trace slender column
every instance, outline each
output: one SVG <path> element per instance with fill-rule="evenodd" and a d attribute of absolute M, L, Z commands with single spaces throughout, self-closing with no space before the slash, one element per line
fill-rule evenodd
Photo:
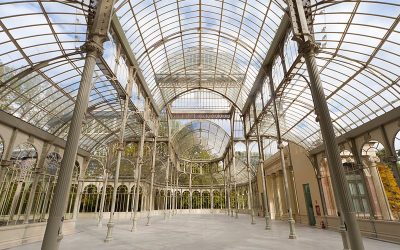
<path fill-rule="evenodd" d="M 99 214 L 98 221 L 98 227 L 101 228 L 102 226 L 103 215 L 105 200 L 106 194 L 106 190 L 108 179 L 108 172 L 105 168 L 104 170 L 104 179 L 102 193 L 100 204 Z"/>
<path fill-rule="evenodd" d="M 231 147 L 232 157 L 233 175 L 233 182 L 235 194 L 235 205 L 234 203 L 235 209 L 235 218 L 238 219 L 239 201 L 239 195 L 237 191 L 237 187 L 236 168 L 235 149 L 235 144 L 233 139 L 234 137 L 234 125 L 235 115 L 235 111 L 234 109 L 232 117 L 230 121 L 231 131 L 231 143 L 232 149 Z"/>
<path fill-rule="evenodd" d="M 377 195 L 378 202 L 381 208 L 381 212 L 384 220 L 393 220 L 393 216 L 390 207 L 382 182 L 377 169 L 377 165 L 376 162 L 380 159 L 377 157 L 370 157 L 369 160 L 370 161 L 369 168 L 371 176 Z"/>
<path fill-rule="evenodd" d="M 121 126 L 119 136 L 119 141 L 117 147 L 118 152 L 117 153 L 117 159 L 114 177 L 114 186 L 112 198 L 111 208 L 109 221 L 107 224 L 107 234 L 104 242 L 110 242 L 113 238 L 112 234 L 114 225 L 114 216 L 117 194 L 119 178 L 119 174 L 121 162 L 122 153 L 124 150 L 124 138 L 125 130 L 128 114 L 129 103 L 132 91 L 132 87 L 134 79 L 133 71 L 131 67 L 129 70 L 129 77 L 128 82 L 126 88 L 127 96 L 125 96 L 123 114 L 122 112 Z"/>
<path fill-rule="evenodd" d="M 32 207 L 35 195 L 36 195 L 36 191 L 39 181 L 40 177 L 43 173 L 43 169 L 46 157 L 49 149 L 51 145 L 47 142 L 45 142 L 42 148 L 42 153 L 34 171 L 33 170 L 34 176 L 34 177 L 28 200 L 25 214 L 24 223 L 25 224 L 29 223 L 29 218 L 32 211 Z"/>
<path fill-rule="evenodd" d="M 70 187 L 73 170 L 82 128 L 82 124 L 86 111 L 90 92 L 92 85 L 92 78 L 97 56 L 103 53 L 103 43 L 106 39 L 109 28 L 114 2 L 110 0 L 104 0 L 98 3 L 93 25 L 89 33 L 89 39 L 85 44 L 83 48 L 86 52 L 85 63 L 77 96 L 68 134 L 66 146 L 61 164 L 60 171 L 56 187 L 44 237 L 42 244 L 42 250 L 57 250 L 59 247 L 59 233 L 61 229 Z"/>
<path fill-rule="evenodd" d="M 11 181 L 9 181 L 6 174 L 7 174 L 8 168 L 6 165 L 2 165 L 1 166 L 2 162 L 0 158 L 0 212 L 2 207 L 3 209 L 3 204 L 4 204 L 7 192 L 7 187 L 10 185 Z"/>
<path fill-rule="evenodd" d="M 296 239 L 295 226 L 295 222 L 293 218 L 291 201 L 290 198 L 291 196 L 289 188 L 287 171 L 285 162 L 284 151 L 283 152 L 284 147 L 281 136 L 280 128 L 279 119 L 276 101 L 276 94 L 273 85 L 273 80 L 270 72 L 269 76 L 270 80 L 269 82 L 270 88 L 272 94 L 273 102 L 273 107 L 275 122 L 276 129 L 277 133 L 278 147 L 280 155 L 281 169 L 283 174 L 282 179 L 283 177 L 283 187 L 286 200 L 286 206 L 288 214 L 288 219 L 290 232 L 289 235 L 289 239 Z"/>
<path fill-rule="evenodd" d="M 192 208 L 193 203 L 192 200 L 192 165 L 190 165 L 189 170 L 190 168 L 189 179 L 189 202 L 190 200 L 189 205 L 189 210 L 190 208 L 189 212 Z"/>
<path fill-rule="evenodd" d="M 213 186 L 212 174 L 211 173 L 211 178 L 212 182 L 211 184 L 210 199 L 210 205 L 211 213 L 213 213 L 214 203 L 213 198 L 214 200 L 213 189 L 214 191 Z"/>
<path fill-rule="evenodd" d="M 250 158 L 249 141 L 250 140 L 246 139 L 246 146 L 247 164 L 248 182 L 249 195 L 248 196 L 248 205 L 250 212 L 249 210 L 251 217 L 251 224 L 255 224 L 254 215 L 254 211 L 252 202 L 253 202 L 252 184 L 251 173 L 251 168 L 250 164 L 251 164 Z"/>
<path fill-rule="evenodd" d="M 183 209 L 183 191 L 181 188 L 180 193 L 181 193 L 180 200 L 180 209 Z"/>
<path fill-rule="evenodd" d="M 280 214 L 280 209 L 279 198 L 277 184 L 277 175 L 276 173 L 272 173 L 271 175 L 272 185 L 272 190 L 274 205 L 274 216 L 275 220 L 277 219 L 277 215 Z"/>
<path fill-rule="evenodd" d="M 130 189 L 132 190 L 133 189 L 132 193 L 131 202 L 131 219 L 133 219 L 133 214 L 135 209 L 135 205 L 136 189 L 136 185 L 132 185 L 134 186 Z M 137 178 L 136 180 L 137 174 L 138 173 L 136 172 L 136 178 L 135 176 L 134 181 L 137 181 Z M 137 171 L 137 167 L 136 165 L 136 171 Z"/>
<path fill-rule="evenodd" d="M 141 170 L 143 163 L 143 151 L 145 138 L 146 126 L 145 121 L 143 121 L 142 126 L 141 140 L 140 141 L 139 153 L 137 161 L 137 178 L 135 198 L 134 208 L 133 221 L 131 232 L 136 231 L 137 223 L 137 217 L 139 201 L 140 189 Z"/>
<path fill-rule="evenodd" d="M 233 180 L 235 196 L 235 205 L 234 203 L 235 209 L 235 218 L 238 219 L 239 203 L 239 195 L 237 189 L 236 171 L 236 162 L 235 153 L 233 152 L 232 164 L 233 166 Z M 234 148 L 234 146 L 232 147 Z M 234 149 L 232 150 L 234 151 Z"/>
<path fill-rule="evenodd" d="M 317 114 L 326 151 L 329 166 L 333 183 L 334 183 L 333 187 L 335 195 L 336 202 L 338 206 L 338 210 L 343 213 L 339 216 L 344 219 L 341 222 L 341 229 L 344 248 L 345 250 L 347 246 L 347 237 L 343 235 L 347 230 L 348 236 L 348 240 L 350 244 L 350 248 L 354 250 L 363 250 L 364 248 L 358 224 L 356 220 L 355 211 L 352 203 L 350 191 L 347 182 L 334 132 L 332 122 L 319 75 L 318 68 L 315 59 L 315 55 L 313 50 L 309 47 L 309 51 L 304 50 L 304 54 L 311 83 L 310 87 L 313 98 L 314 104 Z"/>
<path fill-rule="evenodd" d="M 53 186 L 54 186 L 56 181 L 56 177 L 50 176 L 49 175 L 47 184 L 46 184 L 44 201 L 43 202 L 43 206 L 41 210 L 41 214 L 39 220 L 40 221 L 42 222 L 46 220 L 45 219 L 49 203 L 49 200 L 51 195 L 53 191 Z"/>
<path fill-rule="evenodd" d="M 234 217 L 234 209 L 230 206 L 232 206 L 231 203 L 231 199 L 232 185 L 232 181 L 231 166 L 231 162 L 229 165 L 228 171 L 229 169 L 229 186 L 228 199 L 228 203 L 230 210 L 231 217 Z M 229 212 L 228 215 L 229 217 Z"/>
<path fill-rule="evenodd" d="M 398 154 L 393 146 L 395 145 L 391 143 L 389 139 L 384 125 L 381 125 L 380 128 L 382 136 L 384 140 L 384 144 L 386 148 L 385 153 L 385 158 L 386 156 L 385 162 L 389 164 L 389 168 L 390 167 L 397 182 L 397 185 L 400 186 L 400 169 L 397 164 L 398 160 Z"/>
<path fill-rule="evenodd" d="M 294 239 L 298 236 L 296 236 L 295 227 L 295 222 L 293 218 L 291 201 L 290 198 L 291 196 L 289 188 L 287 172 L 285 164 L 283 148 L 284 148 L 282 141 L 280 141 L 279 144 L 281 163 L 281 165 L 283 176 L 284 191 L 286 200 L 286 205 L 288 213 L 288 219 L 290 232 L 289 237 L 289 239 Z"/>
<path fill-rule="evenodd" d="M 166 220 L 168 215 L 167 208 L 168 210 L 168 195 L 169 179 L 169 175 L 170 159 L 170 155 L 168 155 L 167 165 L 166 172 L 166 178 L 165 176 L 166 186 L 164 198 L 164 220 Z"/>
<path fill-rule="evenodd" d="M 32 207 L 35 195 L 36 195 L 36 191 L 39 181 L 40 177 L 42 174 L 42 169 L 38 168 L 36 168 L 34 172 L 34 177 L 30 191 L 25 214 L 24 219 L 24 224 L 28 224 L 29 222 L 30 215 L 32 211 Z"/>
<path fill-rule="evenodd" d="M 156 154 L 156 150 L 157 136 L 155 136 L 154 139 L 153 149 L 152 160 L 151 177 L 150 186 L 149 203 L 149 207 L 147 219 L 147 224 L 145 225 L 150 226 L 151 224 L 151 214 L 153 207 L 153 192 L 154 178 L 155 170 Z"/>
<path fill-rule="evenodd" d="M 177 196 L 179 181 L 179 173 L 177 169 L 176 180 L 176 194 Z M 175 214 L 179 213 L 178 212 L 178 198 L 176 195 L 175 206 Z M 180 195 L 183 195 L 181 194 L 183 193 L 179 192 Z"/>
<path fill-rule="evenodd" d="M 174 177 L 174 171 L 175 173 L 173 166 L 171 170 L 170 183 L 171 183 L 170 188 L 171 192 L 169 193 L 171 194 L 170 197 L 169 217 L 171 217 L 172 214 L 173 216 L 174 204 L 174 200 L 175 194 L 174 189 L 175 191 L 174 182 L 175 178 Z"/>
<path fill-rule="evenodd" d="M 202 196 L 203 192 L 201 190 L 200 193 L 200 209 L 203 209 L 203 194 Z"/>
<path fill-rule="evenodd" d="M 308 21 L 304 9 L 303 2 L 299 0 L 290 0 L 288 2 L 294 37 L 298 44 L 300 54 L 302 54 L 305 60 L 310 81 L 310 89 L 321 130 L 322 138 L 323 138 L 332 179 L 334 184 L 334 189 L 337 189 L 338 197 L 334 197 L 339 201 L 339 209 L 342 213 L 349 236 L 350 246 L 352 250 L 363 250 L 364 248 L 358 223 L 356 219 L 355 212 L 352 202 L 351 195 L 347 181 L 342 164 L 338 146 L 331 119 L 324 91 L 320 77 L 318 68 L 315 57 L 317 46 L 314 42 L 308 27 Z"/>
<path fill-rule="evenodd" d="M 221 199 L 220 206 L 221 212 L 223 209 L 223 205 L 224 205 L 222 201 L 222 190 L 220 189 L 219 191 Z M 225 201 L 225 196 L 224 198 Z M 225 195 L 225 193 L 223 194 Z"/>
<path fill-rule="evenodd" d="M 28 181 L 25 181 L 25 184 L 21 195 L 20 202 L 18 207 L 17 214 L 15 221 L 15 223 L 16 225 L 18 220 L 19 221 L 22 211 L 23 204 L 23 200 L 24 202 L 27 194 L 27 192 L 30 186 Z"/>
<path fill-rule="evenodd" d="M 142 191 L 142 196 L 140 201 L 141 207 L 140 205 L 141 211 L 145 211 L 146 209 L 146 204 L 145 199 L 146 201 L 146 196 L 143 188 Z"/>
<path fill-rule="evenodd" d="M 78 180 L 78 185 L 75 199 L 74 203 L 73 214 L 73 219 L 76 220 L 79 212 L 79 208 L 81 197 L 82 191 L 83 189 L 84 179 L 80 177 Z"/>
<path fill-rule="evenodd" d="M 127 197 L 126 201 L 126 205 L 125 214 L 127 215 L 129 212 L 129 207 L 131 195 L 130 194 L 130 190 L 128 190 L 127 193 L 126 197 Z"/>
<path fill-rule="evenodd" d="M 263 196 L 265 224 L 265 229 L 267 230 L 271 229 L 271 220 L 269 208 L 267 193 L 267 179 L 265 175 L 264 166 L 263 161 L 264 163 L 264 157 L 263 146 L 261 138 L 259 132 L 259 124 L 258 126 L 257 124 L 256 129 L 258 144 L 259 154 L 260 160 L 259 158 L 260 165 L 260 169 L 262 180 Z"/>
<path fill-rule="evenodd" d="M 229 210 L 227 206 L 227 190 L 226 175 L 226 169 L 224 168 L 223 176 L 224 180 L 224 205 L 226 210 L 227 208 L 228 214 L 229 216 Z M 221 203 L 221 210 L 222 208 L 222 201 Z"/>
<path fill-rule="evenodd" d="M 326 215 L 327 216 L 328 215 L 327 211 L 327 207 L 326 203 L 325 196 L 323 189 L 322 182 L 322 178 L 320 168 L 317 159 L 316 155 L 313 155 L 313 164 L 316 171 L 316 175 L 318 184 L 319 192 L 321 199 L 322 206 L 323 212 L 323 219 L 326 227 L 327 225 L 328 227 Z"/>
<path fill-rule="evenodd" d="M 285 198 L 286 200 L 285 193 L 285 189 L 284 185 L 283 172 L 282 170 L 278 170 L 277 175 L 277 184 L 279 197 L 280 211 L 280 216 L 282 220 L 284 219 L 285 211 L 287 211 L 287 208 Z"/>
<path fill-rule="evenodd" d="M 168 210 L 168 217 L 171 218 L 172 211 L 173 207 L 173 199 L 174 195 L 173 190 L 173 171 L 174 173 L 173 169 L 174 169 L 172 165 L 170 172 L 171 172 L 170 175 L 170 186 L 169 190 L 170 188 L 169 204 L 170 204 Z"/>
<path fill-rule="evenodd" d="M 18 181 L 16 189 L 11 205 L 9 215 L 9 220 L 13 220 L 17 206 L 19 200 L 21 195 L 23 182 L 22 181 Z"/>
<path fill-rule="evenodd" d="M 14 147 L 15 141 L 18 133 L 18 129 L 14 128 L 12 132 L 11 137 L 6 148 L 4 148 L 4 153 L 2 154 L 2 158 L 0 158 L 0 189 L 1 193 L 0 194 L 4 193 L 4 187 L 9 187 L 10 183 L 11 185 L 11 180 L 7 181 L 7 179 L 8 179 L 6 174 L 12 162 L 11 161 L 12 152 Z M 4 206 L 3 206 L 6 201 L 6 194 L 2 195 L 0 195 L 0 208 L 4 208 Z M 3 184 L 1 186 L 1 182 L 4 180 Z M 3 159 L 6 161 L 1 161 Z"/>

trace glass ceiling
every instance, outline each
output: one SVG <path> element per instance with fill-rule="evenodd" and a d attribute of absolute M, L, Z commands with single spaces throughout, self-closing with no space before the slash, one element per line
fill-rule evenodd
<path fill-rule="evenodd" d="M 271 114 L 271 91 L 278 92 L 279 117 L 284 139 L 296 142 L 308 149 L 321 145 L 322 140 L 307 82 L 308 76 L 304 62 L 298 54 L 296 42 L 292 41 L 289 26 L 272 61 L 270 72 L 263 65 L 282 20 L 287 19 L 285 15 L 286 4 L 284 0 L 246 1 L 200 1 L 149 1 L 118 0 L 115 4 L 116 14 L 125 36 L 138 63 L 145 82 L 137 76 L 130 76 L 126 51 L 121 53 L 121 42 L 112 30 L 105 45 L 104 55 L 97 61 L 88 111 L 80 143 L 81 148 L 92 151 L 103 144 L 116 140 L 118 136 L 125 89 L 128 77 L 133 77 L 135 84 L 129 106 L 129 115 L 126 137 L 138 137 L 143 116 L 136 111 L 144 111 L 145 88 L 138 82 L 147 86 L 159 111 L 171 102 L 173 108 L 184 110 L 185 105 L 192 109 L 197 105 L 203 107 L 195 111 L 208 112 L 212 109 L 227 110 L 234 105 L 244 114 L 243 118 L 251 125 L 246 127 L 245 134 L 254 134 L 256 121 L 261 121 L 260 132 L 266 136 L 276 136 L 274 120 Z M 83 68 L 85 55 L 80 48 L 87 36 L 87 17 L 90 10 L 89 1 L 3 0 L 0 4 L 0 109 L 60 138 L 66 139 Z M 400 106 L 400 42 L 400 3 L 396 0 L 331 1 L 312 0 L 310 12 L 313 24 L 313 34 L 320 47 L 317 61 L 336 133 L 341 135 L 383 114 Z M 211 123 L 198 123 L 192 122 L 181 134 L 189 138 L 182 146 L 189 148 L 194 145 L 200 145 L 217 157 L 223 152 L 226 135 L 222 136 L 221 145 L 217 145 L 213 142 L 201 143 L 205 139 L 217 138 L 223 130 Z M 257 76 L 266 71 L 272 76 L 260 82 Z M 272 78 L 273 90 L 269 89 L 269 82 Z M 255 112 L 248 112 L 247 106 L 254 108 Z M 216 101 L 221 96 L 227 97 L 224 101 Z M 199 100 L 190 102 L 191 97 Z"/>
<path fill-rule="evenodd" d="M 212 112 L 229 113 L 231 110 L 232 104 L 225 98 L 221 95 L 209 90 L 201 89 L 196 89 L 190 91 L 186 93 L 181 94 L 178 98 L 173 101 L 170 106 L 171 112 L 178 112 L 201 113 L 214 113 Z"/>
<path fill-rule="evenodd" d="M 179 130 L 172 138 L 172 144 L 175 151 L 180 159 L 194 160 L 205 160 L 207 161 L 221 158 L 226 151 L 230 138 L 226 131 L 221 127 L 216 124 L 209 121 L 192 121 Z"/>
<path fill-rule="evenodd" d="M 399 62 L 400 46 L 400 3 L 396 1 L 361 1 L 343 2 L 320 1 L 312 7 L 314 24 L 313 29 L 316 42 L 320 44 L 321 48 L 317 58 L 317 62 L 336 134 L 341 135 L 381 115 L 400 106 L 400 88 L 399 84 L 400 70 Z M 272 69 L 272 78 L 274 86 L 278 94 L 278 107 L 282 133 L 284 138 L 298 143 L 307 149 L 311 149 L 322 144 L 322 138 L 311 95 L 308 85 L 308 75 L 305 64 L 299 57 L 296 44 L 291 39 L 290 33 L 285 40 L 283 51 L 285 57 L 284 64 L 291 79 L 288 83 L 283 77 L 284 70 L 281 58 L 276 57 Z M 257 114 L 261 119 L 261 133 L 267 136 L 276 136 L 274 119 L 271 114 L 272 108 L 268 86 L 270 79 L 266 79 L 262 90 L 256 98 Z M 265 115 L 261 115 L 260 109 L 263 104 L 269 112 Z M 251 133 L 255 132 L 254 126 Z"/>
<path fill-rule="evenodd" d="M 127 1 L 121 0 L 116 3 L 118 7 L 117 15 L 140 65 L 149 88 L 156 102 L 160 109 L 177 95 L 193 88 L 209 88 L 227 97 L 235 103 L 240 109 L 244 106 L 259 70 L 283 15 L 285 6 L 283 0 L 267 1 L 238 1 L 230 0 L 226 1 L 200 0 L 172 1 Z"/>

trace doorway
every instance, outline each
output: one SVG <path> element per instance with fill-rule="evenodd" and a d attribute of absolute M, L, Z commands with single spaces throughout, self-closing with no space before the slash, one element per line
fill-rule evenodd
<path fill-rule="evenodd" d="M 314 226 L 316 225 L 316 220 L 314 214 L 312 200 L 310 188 L 308 182 L 307 184 L 303 184 L 303 188 L 304 192 L 305 201 L 307 212 L 309 223 L 309 225 Z"/>

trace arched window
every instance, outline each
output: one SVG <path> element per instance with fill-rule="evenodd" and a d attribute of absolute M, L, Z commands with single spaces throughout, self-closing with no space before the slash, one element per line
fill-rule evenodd
<path fill-rule="evenodd" d="M 54 176 L 58 175 L 58 173 L 60 166 L 62 158 L 61 155 L 55 152 L 52 152 L 48 154 L 45 161 L 45 168 L 48 174 Z"/>
<path fill-rule="evenodd" d="M 381 215 L 385 220 L 393 220 L 394 218 L 398 218 L 400 211 L 400 189 L 394 176 L 392 167 L 389 161 L 388 163 L 386 150 L 382 144 L 378 141 L 372 140 L 363 145 L 362 150 L 362 158 L 364 166 L 366 166 L 370 174 L 371 181 L 376 193 L 376 201 L 378 202 Z"/>
<path fill-rule="evenodd" d="M 210 193 L 208 191 L 204 191 L 202 194 L 202 204 L 201 208 L 206 209 L 210 209 L 211 207 L 210 197 Z"/>
<path fill-rule="evenodd" d="M 363 178 L 361 170 L 355 163 L 353 155 L 349 150 L 345 149 L 345 150 L 341 151 L 340 155 L 341 157 L 344 170 L 349 187 L 352 198 L 353 204 L 358 216 L 362 216 L 365 217 L 369 216 L 369 208 L 368 201 L 367 192 L 362 179 Z"/>
<path fill-rule="evenodd" d="M 104 207 L 104 212 L 110 212 L 111 210 L 111 206 L 112 200 L 113 188 L 114 190 L 113 186 L 109 185 L 107 185 L 106 189 L 106 193 Z"/>
<path fill-rule="evenodd" d="M 19 178 L 20 180 L 24 180 L 26 178 L 31 175 L 32 170 L 35 166 L 37 161 L 37 152 L 35 148 L 32 144 L 26 142 L 21 144 L 20 143 L 17 147 L 16 146 L 12 152 L 11 157 L 11 161 L 13 162 L 13 166 L 20 172 L 19 174 Z"/>
<path fill-rule="evenodd" d="M 115 212 L 123 212 L 127 211 L 127 210 L 129 199 L 128 189 L 126 185 L 120 185 L 117 190 L 117 195 L 116 199 Z"/>
<path fill-rule="evenodd" d="M 214 209 L 218 209 L 222 208 L 223 200 L 223 198 L 218 190 L 214 190 L 213 193 L 213 207 Z"/>
<path fill-rule="evenodd" d="M 101 179 L 103 178 L 104 170 L 104 164 L 101 159 L 94 158 L 90 160 L 86 169 L 85 177 L 89 179 Z"/>
<path fill-rule="evenodd" d="M 176 207 L 177 209 L 181 209 L 181 193 L 178 191 L 175 192 L 176 198 Z"/>
<path fill-rule="evenodd" d="M 81 199 L 80 212 L 95 212 L 97 209 L 98 200 L 99 196 L 97 191 L 97 187 L 95 185 L 91 184 L 84 188 Z"/>
<path fill-rule="evenodd" d="M 189 209 L 190 199 L 190 195 L 189 191 L 185 191 L 183 192 L 182 207 L 184 209 Z"/>
<path fill-rule="evenodd" d="M 200 200 L 201 200 L 201 196 L 200 192 L 196 191 L 194 191 L 192 195 L 192 208 L 195 209 L 200 209 L 201 205 Z"/>

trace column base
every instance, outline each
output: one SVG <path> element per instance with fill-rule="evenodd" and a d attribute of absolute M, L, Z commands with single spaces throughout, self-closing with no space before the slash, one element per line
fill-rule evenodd
<path fill-rule="evenodd" d="M 102 228 L 102 218 L 99 218 L 98 221 L 97 227 L 100 228 Z"/>
<path fill-rule="evenodd" d="M 339 228 L 339 231 L 341 235 L 342 239 L 343 246 L 343 250 L 350 250 L 349 242 L 347 234 L 346 228 L 342 223 Z"/>
<path fill-rule="evenodd" d="M 296 239 L 297 237 L 295 231 L 295 223 L 294 219 L 290 218 L 288 219 L 290 230 L 289 239 Z"/>
<path fill-rule="evenodd" d="M 112 233 L 114 225 L 114 223 L 112 222 L 108 222 L 107 225 L 107 235 L 105 240 L 103 241 L 107 243 L 108 242 L 112 241 L 113 238 Z"/>
<path fill-rule="evenodd" d="M 265 221 L 266 225 L 265 226 L 265 230 L 271 230 L 271 225 L 270 218 L 269 217 L 265 217 Z"/>
<path fill-rule="evenodd" d="M 147 222 L 146 226 L 150 226 L 151 224 L 150 220 L 151 222 L 151 218 L 149 215 L 147 218 Z"/>
<path fill-rule="evenodd" d="M 136 215 L 134 215 L 133 222 L 131 230 L 131 232 L 136 232 L 137 228 L 137 220 Z"/>

